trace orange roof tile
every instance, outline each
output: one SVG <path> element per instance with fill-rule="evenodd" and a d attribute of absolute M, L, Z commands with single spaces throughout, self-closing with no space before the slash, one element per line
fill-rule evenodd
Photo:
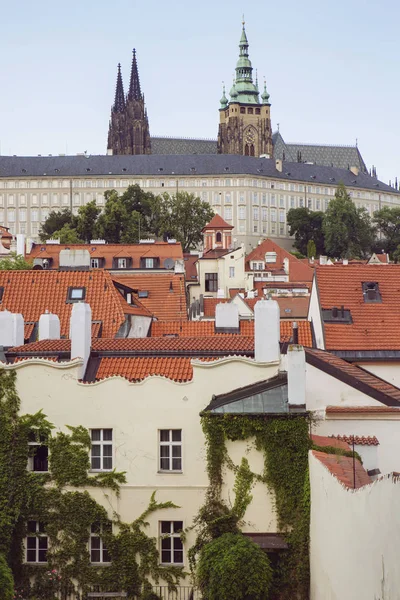
<path fill-rule="evenodd" d="M 372 482 L 372 480 L 358 459 L 353 459 L 352 457 L 342 456 L 334 454 L 327 454 L 323 452 L 313 450 L 312 453 L 331 473 L 333 475 L 347 487 L 350 489 L 357 489 L 366 485 Z M 355 471 L 355 482 L 354 479 L 354 469 Z"/>
<path fill-rule="evenodd" d="M 289 260 L 289 282 L 311 282 L 313 277 L 313 269 L 294 256 L 271 240 L 270 239 L 266 239 L 259 245 L 247 256 L 245 265 L 246 271 L 250 271 L 250 263 L 253 261 L 264 261 L 266 252 L 276 252 L 277 256 L 275 263 L 266 263 L 265 270 L 270 271 L 281 270 L 283 267 L 285 257 Z"/>
<path fill-rule="evenodd" d="M 312 442 L 319 447 L 334 447 L 349 451 L 351 449 L 349 445 L 346 440 L 340 439 L 338 435 L 335 439 L 335 437 L 322 436 L 313 434 L 312 433 L 311 438 Z"/>
<path fill-rule="evenodd" d="M 202 233 L 203 232 L 209 229 L 228 229 L 232 230 L 234 228 L 233 226 L 228 224 L 220 215 L 216 214 L 215 214 L 211 221 L 202 229 Z"/>
<path fill-rule="evenodd" d="M 197 282 L 198 276 L 196 265 L 197 260 L 199 259 L 199 255 L 189 253 L 185 253 L 184 256 L 185 275 L 187 283 L 193 282 Z"/>
<path fill-rule="evenodd" d="M 0 309 L 22 314 L 25 322 L 37 322 L 40 316 L 46 309 L 60 317 L 61 335 L 68 336 L 72 304 L 66 302 L 69 287 L 86 287 L 85 301 L 91 305 L 93 321 L 102 321 L 102 336 L 107 337 L 114 337 L 125 319 L 119 292 L 116 289 L 108 272 L 101 270 L 94 271 L 0 271 L 0 285 L 4 290 Z"/>
<path fill-rule="evenodd" d="M 164 242 L 157 242 L 145 244 L 50 244 L 34 244 L 29 254 L 27 254 L 27 259 L 41 258 L 43 257 L 52 258 L 53 262 L 51 268 L 59 269 L 59 254 L 61 250 L 68 249 L 88 250 L 91 257 L 104 258 L 105 260 L 104 268 L 109 269 L 113 269 L 113 258 L 117 256 L 127 257 L 132 259 L 132 268 L 140 268 L 140 259 L 146 257 L 158 257 L 160 260 L 160 268 L 164 268 L 164 260 L 171 258 L 174 260 L 183 260 L 182 245 L 178 242 L 174 243 Z"/>
<path fill-rule="evenodd" d="M 400 350 L 400 265 L 388 264 L 384 269 L 379 265 L 354 265 L 321 266 L 316 268 L 316 280 L 322 309 L 331 309 L 335 306 L 343 306 L 351 311 L 352 324 L 324 323 L 326 348 L 332 350 Z M 382 303 L 365 303 L 362 290 L 362 282 L 378 282 L 382 299 Z"/>
<path fill-rule="evenodd" d="M 181 382 L 191 380 L 193 376 L 193 370 L 190 358 L 181 357 L 177 358 L 165 357 L 132 357 L 116 358 L 102 357 L 96 376 L 96 380 L 100 380 L 112 376 L 119 375 L 131 381 L 140 381 L 151 375 L 160 375 L 175 381 Z"/>
<path fill-rule="evenodd" d="M 354 438 L 354 445 L 376 446 L 380 444 L 376 436 L 359 436 L 341 435 L 337 435 L 335 439 L 343 441 L 348 443 L 346 444 L 352 444 Z"/>
<path fill-rule="evenodd" d="M 142 305 L 147 309 L 159 320 L 165 321 L 170 320 L 177 320 L 187 321 L 187 316 L 186 297 L 184 276 L 176 274 L 172 272 L 164 273 L 131 273 L 112 274 L 113 280 L 129 287 L 135 290 L 148 292 L 148 298 L 139 298 Z"/>

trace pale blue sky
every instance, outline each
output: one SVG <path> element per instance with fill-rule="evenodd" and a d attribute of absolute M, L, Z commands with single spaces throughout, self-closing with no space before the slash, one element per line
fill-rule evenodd
<path fill-rule="evenodd" d="M 284 140 L 291 142 L 354 144 L 356 139 L 368 167 L 375 163 L 380 179 L 387 181 L 400 174 L 399 164 L 400 20 L 400 4 L 394 0 L 361 0 L 257 2 L 203 0 L 195 4 L 181 0 L 112 0 L 69 0 L 63 3 L 46 0 L 18 0 L 1 6 L 0 67 L 0 141 L 2 154 L 32 155 L 82 152 L 105 153 L 109 113 L 114 94 L 117 63 L 121 61 L 125 90 L 128 86 L 132 48 L 136 46 L 142 87 L 145 94 L 152 135 L 216 138 L 218 123 L 218 111 L 222 79 L 229 89 L 237 58 L 242 16 L 244 11 L 252 61 L 261 81 L 265 74 L 271 97 L 273 128 L 279 123 Z"/>

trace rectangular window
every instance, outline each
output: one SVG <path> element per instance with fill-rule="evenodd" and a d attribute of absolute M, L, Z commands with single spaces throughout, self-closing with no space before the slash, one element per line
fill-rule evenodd
<path fill-rule="evenodd" d="M 231 204 L 231 195 L 230 193 L 226 193 L 225 196 L 225 203 L 227 204 Z"/>
<path fill-rule="evenodd" d="M 276 222 L 276 210 L 271 210 L 271 220 L 272 222 Z"/>
<path fill-rule="evenodd" d="M 28 470 L 34 472 L 48 472 L 48 448 L 45 437 L 41 436 L 40 438 L 36 435 L 34 431 L 30 431 L 28 439 L 29 452 L 28 463 Z"/>
<path fill-rule="evenodd" d="M 48 539 L 45 533 L 44 523 L 37 521 L 28 521 L 27 526 L 26 549 L 26 562 L 31 563 L 46 563 L 47 561 Z"/>
<path fill-rule="evenodd" d="M 171 472 L 175 471 L 180 472 L 182 471 L 182 430 L 178 429 L 159 430 L 159 465 L 160 471 L 167 471 Z"/>
<path fill-rule="evenodd" d="M 320 201 L 318 198 L 315 203 L 316 209 L 316 210 L 320 210 Z"/>
<path fill-rule="evenodd" d="M 68 289 L 67 298 L 66 302 L 69 303 L 83 301 L 85 298 L 86 292 L 86 288 L 82 287 L 69 287 Z"/>
<path fill-rule="evenodd" d="M 244 193 L 240 193 L 239 198 L 239 202 L 240 204 L 244 204 L 245 202 L 245 197 Z"/>
<path fill-rule="evenodd" d="M 259 197 L 257 192 L 254 192 L 253 195 L 253 204 L 258 204 L 259 200 Z"/>
<path fill-rule="evenodd" d="M 97 268 L 95 269 L 99 268 L 99 259 L 97 258 L 91 258 L 91 268 Z"/>
<path fill-rule="evenodd" d="M 154 259 L 152 258 L 145 258 L 145 267 L 146 269 L 150 269 L 154 268 Z"/>
<path fill-rule="evenodd" d="M 113 446 L 112 448 L 113 433 L 112 429 L 91 429 L 91 469 L 95 471 L 108 471 L 113 469 Z"/>
<path fill-rule="evenodd" d="M 224 212 L 224 219 L 227 220 L 231 220 L 232 218 L 232 209 L 229 207 L 225 207 Z"/>
<path fill-rule="evenodd" d="M 290 206 L 291 208 L 295 208 L 295 200 L 294 196 L 291 196 L 290 199 Z"/>
<path fill-rule="evenodd" d="M 235 276 L 235 267 L 229 267 L 229 276 L 230 278 L 234 278 Z"/>
<path fill-rule="evenodd" d="M 279 214 L 279 219 L 280 223 L 284 223 L 285 221 L 285 215 L 284 211 L 280 211 Z"/>
<path fill-rule="evenodd" d="M 127 263 L 126 258 L 119 258 L 117 261 L 117 265 L 118 269 L 126 269 L 127 265 Z"/>
<path fill-rule="evenodd" d="M 239 218 L 240 220 L 244 220 L 246 217 L 246 211 L 245 207 L 239 207 Z"/>
<path fill-rule="evenodd" d="M 161 564 L 183 564 L 183 543 L 181 537 L 181 533 L 183 529 L 183 521 L 161 521 L 160 524 L 161 552 Z"/>
<path fill-rule="evenodd" d="M 213 198 L 213 203 L 214 205 L 222 203 L 221 202 L 221 193 L 214 193 Z"/>
<path fill-rule="evenodd" d="M 258 207 L 254 207 L 253 210 L 253 219 L 254 221 L 258 221 L 259 215 L 259 211 Z"/>
<path fill-rule="evenodd" d="M 19 220 L 23 222 L 27 221 L 26 220 L 26 210 L 22 209 L 20 209 L 19 212 Z"/>
<path fill-rule="evenodd" d="M 285 207 L 284 196 L 281 195 L 280 197 L 279 204 L 280 207 L 283 208 Z"/>
<path fill-rule="evenodd" d="M 15 210 L 8 210 L 7 213 L 8 222 L 11 223 L 11 222 L 15 222 Z"/>
<path fill-rule="evenodd" d="M 216 273 L 205 273 L 205 291 L 210 292 L 217 292 L 218 290 L 218 274 Z"/>
<path fill-rule="evenodd" d="M 103 539 L 103 534 L 112 532 L 112 523 L 104 523 L 96 522 L 91 525 L 90 538 L 90 559 L 91 563 L 110 563 L 111 559 L 105 543 Z"/>
<path fill-rule="evenodd" d="M 307 200 L 307 205 L 310 210 L 312 207 L 312 201 L 309 197 Z"/>
<path fill-rule="evenodd" d="M 262 208 L 262 221 L 267 221 L 267 210 L 266 208 Z"/>
<path fill-rule="evenodd" d="M 258 233 L 258 225 L 256 222 L 253 226 L 253 231 L 254 233 Z"/>
<path fill-rule="evenodd" d="M 265 205 L 267 204 L 267 197 L 266 193 L 263 193 L 262 196 L 262 204 Z"/>

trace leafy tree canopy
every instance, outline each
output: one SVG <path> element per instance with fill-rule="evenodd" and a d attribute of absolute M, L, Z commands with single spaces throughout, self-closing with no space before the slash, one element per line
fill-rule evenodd
<path fill-rule="evenodd" d="M 379 240 L 380 250 L 383 246 L 388 253 L 394 253 L 400 244 L 400 207 L 384 207 L 374 213 L 373 220 L 374 223 L 383 236 L 383 240 Z"/>
<path fill-rule="evenodd" d="M 18 255 L 14 252 L 12 252 L 6 257 L 0 260 L 0 270 L 28 270 L 32 269 L 32 263 L 25 260 L 24 256 Z"/>
<path fill-rule="evenodd" d="M 365 209 L 356 207 L 343 184 L 339 184 L 334 197 L 331 201 L 323 219 L 323 231 L 325 238 L 325 247 L 329 256 L 341 258 L 362 257 L 370 254 L 372 245 L 374 241 L 374 231 L 369 214 Z"/>
<path fill-rule="evenodd" d="M 204 600 L 253 600 L 266 600 L 270 597 L 269 593 L 272 577 L 272 571 L 268 557 L 256 544 L 242 534 L 227 533 L 206 544 L 201 550 L 197 573 L 198 581 Z"/>
<path fill-rule="evenodd" d="M 61 244 L 76 244 L 83 243 L 83 240 L 79 237 L 77 229 L 73 228 L 70 224 L 66 223 L 60 230 L 54 232 L 53 235 L 55 239 L 59 239 Z"/>
<path fill-rule="evenodd" d="M 290 228 L 289 234 L 295 237 L 294 246 L 301 254 L 307 256 L 307 245 L 310 240 L 313 240 L 316 247 L 315 257 L 325 253 L 324 237 L 322 229 L 322 225 L 324 217 L 324 213 L 319 211 L 313 211 L 303 207 L 304 208 L 290 209 L 287 215 L 287 222 Z"/>
<path fill-rule="evenodd" d="M 60 211 L 51 211 L 48 216 L 46 220 L 42 225 L 39 234 L 40 240 L 43 242 L 50 238 L 54 236 L 55 232 L 58 232 L 64 225 L 68 224 L 72 228 L 77 228 L 78 217 L 72 214 L 71 210 L 66 208 Z"/>
<path fill-rule="evenodd" d="M 76 229 L 76 231 L 80 239 L 87 243 L 91 243 L 89 242 L 96 237 L 96 222 L 101 212 L 100 208 L 96 206 L 96 201 L 92 199 L 92 201 L 83 206 L 80 207 L 78 211 L 78 219 Z"/>
<path fill-rule="evenodd" d="M 163 233 L 181 242 L 184 253 L 193 248 L 202 241 L 202 236 L 201 229 L 214 217 L 214 212 L 208 203 L 204 201 L 192 194 L 185 192 L 181 192 L 171 197 L 164 195 L 165 209 L 161 216 L 161 228 Z"/>

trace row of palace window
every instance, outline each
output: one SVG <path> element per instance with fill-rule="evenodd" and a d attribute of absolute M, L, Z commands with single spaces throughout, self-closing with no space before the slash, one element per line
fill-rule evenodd
<path fill-rule="evenodd" d="M 160 563 L 165 565 L 169 564 L 182 565 L 184 561 L 183 546 L 181 535 L 183 528 L 183 521 L 159 521 L 159 541 Z M 49 546 L 49 542 L 44 522 L 31 520 L 27 524 L 27 532 L 25 544 L 25 559 L 27 563 L 46 563 Z M 88 546 L 91 564 L 106 564 L 111 562 L 111 557 L 103 537 L 112 532 L 112 522 L 104 523 L 96 522 L 92 524 L 88 533 Z"/>
<path fill-rule="evenodd" d="M 182 472 L 182 430 L 178 429 L 162 429 L 158 431 L 159 457 L 158 471 L 162 472 Z M 113 429 L 91 429 L 91 450 L 90 461 L 91 471 L 111 471 L 114 467 Z M 44 440 L 37 440 L 32 433 L 29 443 L 31 449 L 28 467 L 30 471 L 39 472 L 44 472 L 48 471 L 49 465 L 49 457 L 48 448 Z"/>

